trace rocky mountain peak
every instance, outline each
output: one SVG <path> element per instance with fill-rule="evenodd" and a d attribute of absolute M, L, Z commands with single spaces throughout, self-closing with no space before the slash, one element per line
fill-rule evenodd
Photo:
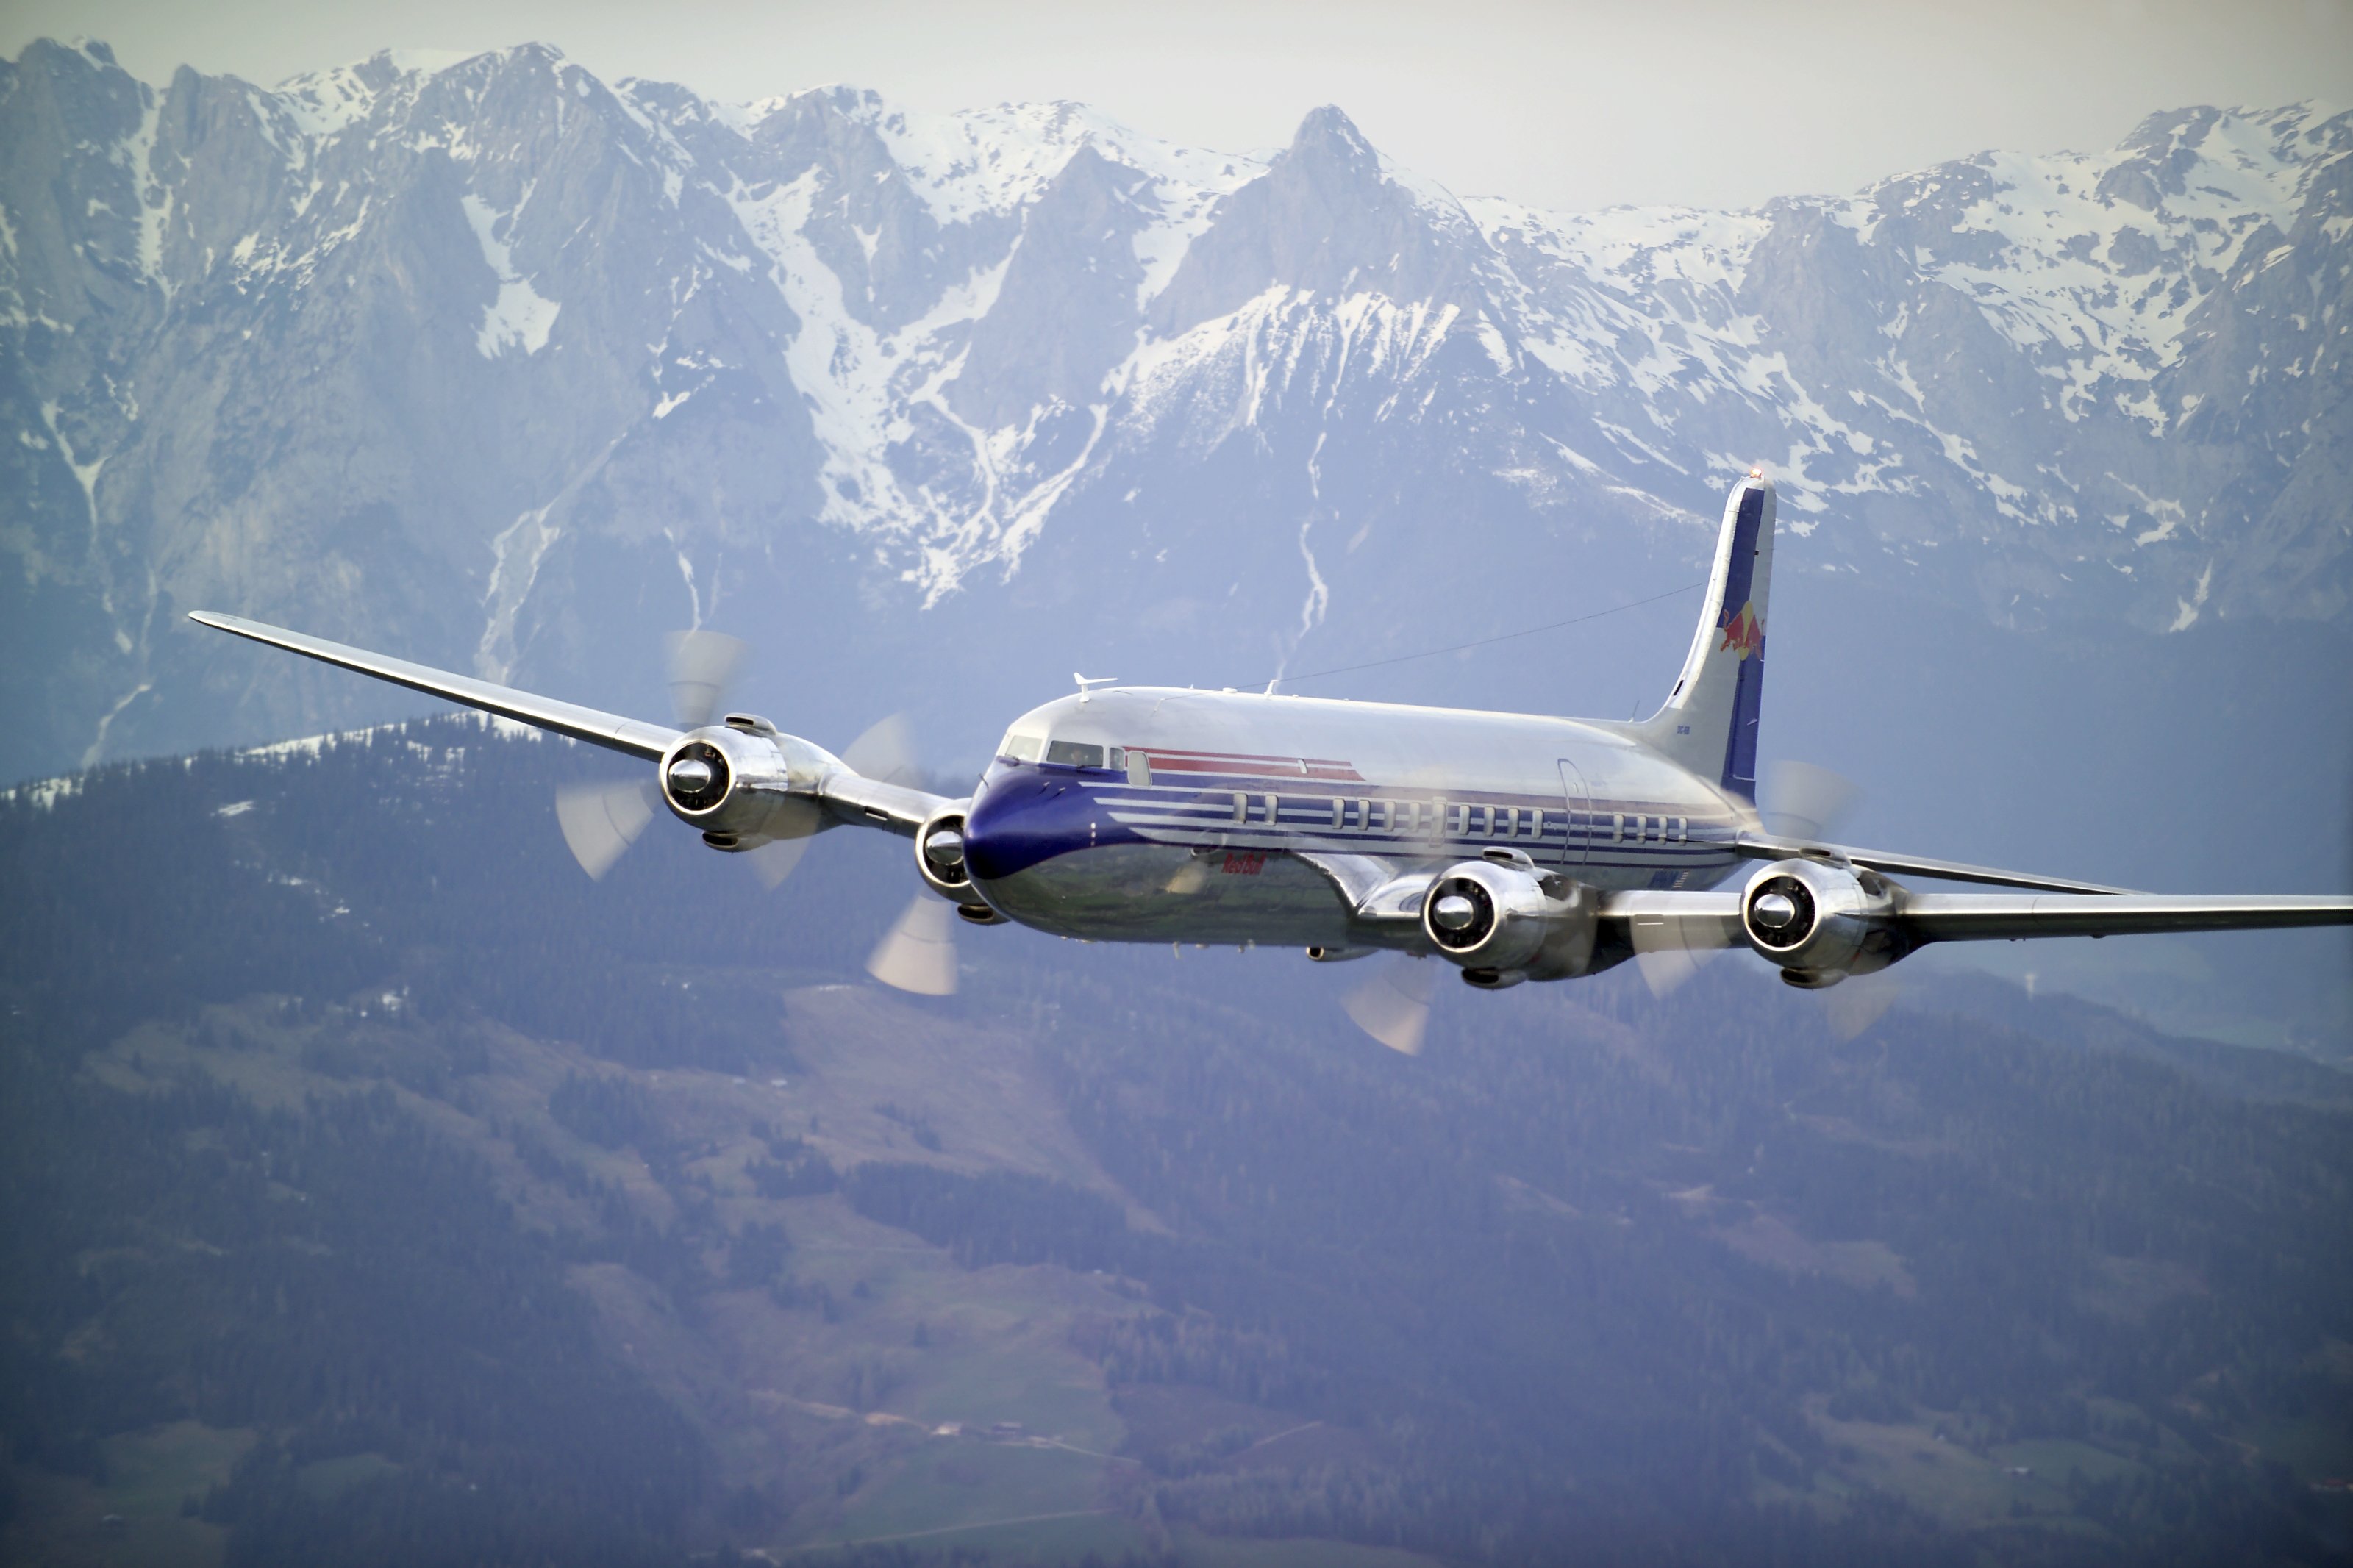
<path fill-rule="evenodd" d="M 1325 104 L 1307 111 L 1283 156 L 1305 164 L 1318 174 L 1340 173 L 1357 177 L 1379 177 L 1382 159 L 1349 117 L 1336 105 Z"/>
<path fill-rule="evenodd" d="M 56 761 L 339 719 L 324 685 L 187 642 L 170 612 L 198 604 L 280 618 L 508 678 L 638 679 L 623 646 L 679 624 L 785 616 L 830 647 L 880 650 L 965 616 L 1003 638 L 1005 605 L 1047 605 L 1043 638 L 1082 607 L 1095 652 L 1377 644 L 1439 613 L 1546 620 L 1550 587 L 1491 569 L 1543 551 L 1697 552 L 1723 478 L 1762 459 L 1780 483 L 1790 568 L 1962 599 L 2001 625 L 2083 619 L 2158 634 L 2222 616 L 2338 616 L 2353 594 L 2342 354 L 2353 119 L 2316 109 L 2177 111 L 2101 154 L 1988 154 L 1894 178 L 1853 197 L 1792 196 L 1752 212 L 1554 213 L 1453 195 L 1385 160 L 1340 109 L 1319 108 L 1269 161 L 1165 143 L 1076 103 L 927 114 L 853 86 L 815 89 L 735 110 L 662 82 L 605 83 L 543 46 L 442 61 L 387 54 L 266 89 L 188 70 L 152 89 L 91 49 L 37 43 L 0 70 L 0 545 L 14 560 L 0 621 L 40 631 L 5 676 L 29 755 Z"/>

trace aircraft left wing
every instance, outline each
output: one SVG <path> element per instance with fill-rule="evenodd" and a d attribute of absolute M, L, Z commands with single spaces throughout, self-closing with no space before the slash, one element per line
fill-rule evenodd
<path fill-rule="evenodd" d="M 547 698 L 236 616 L 199 611 L 190 613 L 190 619 L 210 627 L 644 760 L 658 761 L 683 734 L 676 730 Z"/>

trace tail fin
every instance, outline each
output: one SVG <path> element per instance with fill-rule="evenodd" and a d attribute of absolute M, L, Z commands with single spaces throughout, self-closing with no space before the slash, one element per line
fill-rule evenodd
<path fill-rule="evenodd" d="M 1764 668 L 1765 637 L 1775 516 L 1775 490 L 1757 469 L 1735 484 L 1727 500 L 1706 599 L 1681 678 L 1659 712 L 1629 729 L 1633 737 L 1743 800 L 1753 801 Z"/>

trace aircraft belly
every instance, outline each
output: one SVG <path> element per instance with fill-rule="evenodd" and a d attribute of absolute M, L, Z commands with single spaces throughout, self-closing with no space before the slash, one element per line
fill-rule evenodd
<path fill-rule="evenodd" d="M 1280 853 L 1215 850 L 1205 856 L 1171 845 L 1121 843 L 1070 851 L 977 885 L 990 906 L 1022 924 L 1053 934 L 1096 941 L 1196 942 L 1208 944 L 1345 945 L 1350 911 L 1331 879 L 1303 862 Z"/>

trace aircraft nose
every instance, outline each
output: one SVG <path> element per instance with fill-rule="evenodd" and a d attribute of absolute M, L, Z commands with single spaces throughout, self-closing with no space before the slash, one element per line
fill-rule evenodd
<path fill-rule="evenodd" d="M 995 881 L 1086 843 L 1085 807 L 1081 796 L 1071 794 L 1067 782 L 1045 779 L 1035 770 L 1011 769 L 986 780 L 968 810 L 960 845 L 968 875 L 980 881 Z"/>

